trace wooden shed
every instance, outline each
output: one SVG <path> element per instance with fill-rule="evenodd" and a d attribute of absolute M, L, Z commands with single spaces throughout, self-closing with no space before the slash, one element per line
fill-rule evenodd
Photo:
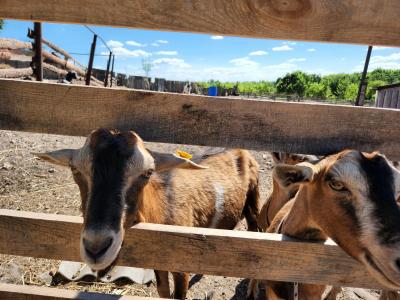
<path fill-rule="evenodd" d="M 400 109 L 400 83 L 396 83 L 396 84 L 387 85 L 379 87 L 377 88 L 376 102 L 375 106 L 377 107 L 386 108 L 395 108 Z"/>

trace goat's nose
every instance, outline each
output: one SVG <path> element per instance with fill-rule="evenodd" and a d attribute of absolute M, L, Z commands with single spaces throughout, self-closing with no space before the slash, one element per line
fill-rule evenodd
<path fill-rule="evenodd" d="M 98 258 L 105 254 L 108 249 L 112 245 L 113 239 L 111 236 L 97 237 L 93 236 L 91 237 L 84 237 L 82 242 L 85 249 L 88 254 L 94 258 Z"/>

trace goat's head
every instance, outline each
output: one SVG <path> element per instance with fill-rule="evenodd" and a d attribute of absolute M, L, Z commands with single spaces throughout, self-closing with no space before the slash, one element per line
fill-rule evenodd
<path fill-rule="evenodd" d="M 298 165 L 277 165 L 274 170 L 273 175 L 282 187 L 287 187 L 293 184 L 300 184 L 300 188 L 295 197 L 295 202 L 304 201 L 310 219 L 309 223 L 318 228 L 343 248 L 346 252 L 365 265 L 368 270 L 382 283 L 391 288 L 400 288 L 400 210 L 396 202 L 400 195 L 400 174 L 383 155 L 376 153 L 362 153 L 357 151 L 347 150 L 321 160 L 316 164 L 302 163 Z"/>
<path fill-rule="evenodd" d="M 125 229 L 134 223 L 138 208 L 139 201 L 143 200 L 143 191 L 148 184 L 154 171 L 159 172 L 174 168 L 186 168 L 201 169 L 206 167 L 198 165 L 191 161 L 173 154 L 166 154 L 149 151 L 145 147 L 141 138 L 135 132 L 121 132 L 103 129 L 98 129 L 89 135 L 83 147 L 79 149 L 66 149 L 45 153 L 36 153 L 37 156 L 52 163 L 70 167 L 75 181 L 79 187 L 82 201 L 81 205 L 84 221 L 81 237 L 81 255 L 84 261 L 93 269 L 98 270 L 105 269 L 116 259 L 122 245 Z"/>

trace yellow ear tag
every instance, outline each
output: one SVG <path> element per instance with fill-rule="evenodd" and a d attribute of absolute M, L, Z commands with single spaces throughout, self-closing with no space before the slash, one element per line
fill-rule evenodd
<path fill-rule="evenodd" d="M 193 156 L 190 154 L 184 151 L 180 150 L 176 150 L 177 155 L 178 155 L 183 158 L 189 159 L 190 160 Z"/>

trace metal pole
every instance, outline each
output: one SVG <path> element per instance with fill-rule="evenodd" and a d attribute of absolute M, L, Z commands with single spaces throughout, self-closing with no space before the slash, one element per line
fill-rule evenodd
<path fill-rule="evenodd" d="M 112 87 L 113 81 L 114 64 L 115 59 L 115 55 L 113 55 L 112 60 L 111 74 L 110 87 Z"/>
<path fill-rule="evenodd" d="M 92 71 L 93 64 L 95 52 L 97 39 L 97 35 L 95 33 L 93 37 L 93 42 L 92 42 L 90 54 L 88 66 L 86 74 L 85 84 L 88 85 L 90 85 L 90 83 Z"/>
<path fill-rule="evenodd" d="M 372 50 L 373 46 L 369 46 L 368 49 L 366 58 L 363 71 L 360 82 L 357 98 L 355 104 L 355 106 L 363 106 L 364 104 L 365 95 L 367 86 L 367 82 L 366 79 L 369 63 Z"/>
<path fill-rule="evenodd" d="M 43 80 L 43 76 L 42 55 L 42 27 L 40 22 L 35 22 L 34 25 L 34 36 L 35 50 L 35 54 L 33 59 L 34 63 L 34 70 L 36 78 L 37 81 L 41 81 Z"/>
<path fill-rule="evenodd" d="M 107 66 L 104 82 L 104 87 L 107 87 L 108 83 L 108 78 L 110 67 L 111 60 L 112 56 L 112 52 L 110 52 L 109 57 L 107 64 Z"/>

